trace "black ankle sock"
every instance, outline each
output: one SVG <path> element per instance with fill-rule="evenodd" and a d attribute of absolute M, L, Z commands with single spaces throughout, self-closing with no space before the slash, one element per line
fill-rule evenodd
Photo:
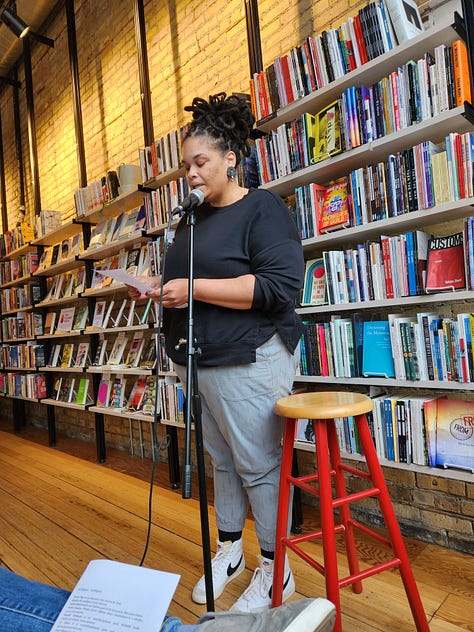
<path fill-rule="evenodd" d="M 220 543 L 221 542 L 227 542 L 229 541 L 234 542 L 242 538 L 242 533 L 241 531 L 237 532 L 229 532 L 218 530 L 218 535 Z"/>
<path fill-rule="evenodd" d="M 270 560 L 274 560 L 274 551 L 268 551 L 261 549 L 261 556 L 265 558 Z"/>

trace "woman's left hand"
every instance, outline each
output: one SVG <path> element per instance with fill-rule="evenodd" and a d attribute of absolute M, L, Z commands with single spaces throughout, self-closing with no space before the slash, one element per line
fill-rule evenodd
<path fill-rule="evenodd" d="M 188 279 L 184 278 L 179 278 L 168 281 L 163 287 L 162 292 L 162 303 L 164 307 L 171 308 L 177 308 L 185 306 L 188 302 Z M 156 300 L 160 300 L 160 289 L 158 288 L 147 293 L 147 296 Z"/>

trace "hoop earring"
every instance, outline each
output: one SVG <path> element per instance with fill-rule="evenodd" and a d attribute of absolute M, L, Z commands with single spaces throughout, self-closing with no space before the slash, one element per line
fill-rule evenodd
<path fill-rule="evenodd" d="M 227 176 L 230 181 L 232 181 L 235 179 L 236 175 L 236 167 L 234 166 L 229 166 L 227 170 Z"/>

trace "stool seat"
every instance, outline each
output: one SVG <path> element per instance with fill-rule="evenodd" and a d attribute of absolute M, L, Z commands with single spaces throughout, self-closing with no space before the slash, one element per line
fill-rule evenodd
<path fill-rule="evenodd" d="M 335 632 L 342 632 L 342 621 L 340 603 L 340 589 L 351 586 L 354 593 L 362 592 L 362 581 L 378 573 L 397 568 L 400 573 L 418 632 L 430 632 L 410 563 L 380 464 L 366 414 L 373 410 L 373 401 L 366 395 L 345 391 L 299 393 L 278 400 L 274 407 L 275 412 L 285 419 L 283 439 L 278 510 L 276 530 L 272 601 L 274 608 L 282 602 L 286 549 L 290 549 L 325 578 L 326 596 L 336 607 Z M 296 489 L 319 498 L 321 526 L 315 530 L 297 535 L 288 534 L 288 519 L 291 494 Z M 303 475 L 293 474 L 294 443 L 299 419 L 309 419 L 313 427 L 314 439 L 315 472 Z M 350 431 L 358 436 L 361 454 L 366 463 L 367 470 L 342 462 L 335 419 L 351 418 L 342 423 L 350 423 Z M 356 530 L 386 545 L 390 552 L 388 558 L 361 569 L 354 534 Z M 378 504 L 388 533 L 388 537 L 353 518 L 350 509 L 351 504 L 371 498 Z M 336 536 L 344 541 L 349 572 L 340 577 Z M 304 545 L 315 539 L 322 539 L 321 562 L 318 558 L 317 549 L 310 550 Z M 359 478 L 363 484 L 355 483 L 355 490 L 347 490 L 346 477 L 353 484 Z"/>
<path fill-rule="evenodd" d="M 280 399 L 275 403 L 274 410 L 279 416 L 289 418 L 318 419 L 331 419 L 341 417 L 347 417 L 364 414 L 373 410 L 373 401 L 367 396 L 362 394 L 349 392 L 330 392 L 308 392 L 291 395 Z"/>

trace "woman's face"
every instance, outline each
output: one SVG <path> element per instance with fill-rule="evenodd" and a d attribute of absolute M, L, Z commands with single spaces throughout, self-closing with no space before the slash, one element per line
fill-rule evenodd
<path fill-rule="evenodd" d="M 205 136 L 194 136 L 185 140 L 182 147 L 182 160 L 190 187 L 194 189 L 198 188 L 203 192 L 205 201 L 215 206 L 226 205 L 226 196 L 229 190 L 229 179 L 227 175 L 227 167 L 235 165 L 235 152 L 229 151 L 224 154 L 213 146 L 213 141 Z"/>

